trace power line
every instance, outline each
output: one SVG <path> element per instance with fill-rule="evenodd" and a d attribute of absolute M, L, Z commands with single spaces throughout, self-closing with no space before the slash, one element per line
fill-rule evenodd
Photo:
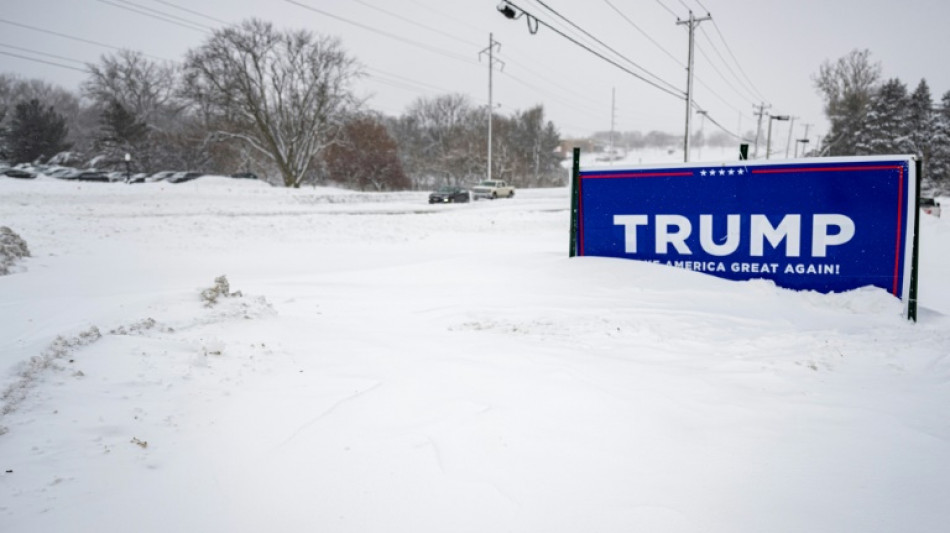
<path fill-rule="evenodd" d="M 526 12 L 526 11 L 509 0 L 505 0 L 506 4 L 521 11 L 529 17 L 529 25 L 532 20 L 537 24 L 543 25 L 561 36 L 621 70 L 665 93 L 680 99 L 685 99 L 684 95 L 676 91 L 661 86 L 656 83 L 625 67 L 614 60 L 603 55 L 592 48 L 552 26 L 548 23 Z"/>
<path fill-rule="evenodd" d="M 679 3 L 690 13 L 692 13 L 692 9 L 682 0 L 678 0 Z M 707 13 L 708 15 L 708 10 Z"/>
<path fill-rule="evenodd" d="M 103 43 L 49 30 L 12 21 L 0 18 L 0 23 L 4 23 L 10 25 L 19 27 L 68 39 L 75 41 L 120 51 L 128 49 Z M 165 58 L 146 54 L 142 54 L 155 59 L 166 61 L 171 61 Z"/>
<path fill-rule="evenodd" d="M 463 56 L 449 53 L 435 47 L 416 41 L 399 36 L 362 23 L 345 18 L 294 0 L 285 0 L 285 2 L 296 5 L 302 8 L 325 16 L 363 29 L 425 50 L 432 53 L 471 64 L 476 64 L 471 59 Z"/>
<path fill-rule="evenodd" d="M 710 38 L 704 28 L 700 28 L 700 31 L 706 38 L 713 50 L 719 58 L 723 65 L 727 68 L 734 79 L 739 82 L 748 93 L 747 95 L 743 95 L 727 80 L 726 80 L 724 75 L 717 70 L 710 59 L 710 65 L 720 76 L 741 98 L 748 99 L 748 101 L 754 103 L 756 97 L 736 74 L 729 65 Z M 753 98 L 748 98 L 750 96 Z"/>
<path fill-rule="evenodd" d="M 678 90 L 676 86 L 664 80 L 630 59 L 585 30 L 549 6 L 542 0 L 533 0 L 577 30 L 628 63 L 639 69 L 648 75 L 671 88 L 674 92 Z"/>
<path fill-rule="evenodd" d="M 8 52 L 0 51 L 0 54 L 4 55 L 18 58 L 33 62 L 45 64 L 76 71 L 84 73 L 88 73 L 87 70 L 74 67 L 53 62 L 25 56 Z"/>
<path fill-rule="evenodd" d="M 208 33 L 211 28 L 203 25 L 189 22 L 182 23 L 172 19 L 185 20 L 175 16 L 166 14 L 156 15 L 151 13 L 161 13 L 159 11 L 144 7 L 134 3 L 123 0 L 118 0 L 123 3 L 113 2 L 109 0 L 96 0 L 101 3 L 113 6 L 118 8 L 123 9 L 155 19 L 160 20 L 183 27 L 187 29 Z"/>
<path fill-rule="evenodd" d="M 397 74 L 372 67 L 366 66 L 366 70 L 374 71 L 378 74 L 370 74 L 370 76 L 382 82 L 381 76 L 386 76 L 394 78 L 398 81 L 407 85 L 414 85 L 418 87 L 444 93 L 449 93 L 453 91 L 427 84 L 414 79 L 408 78 Z"/>
<path fill-rule="evenodd" d="M 674 11 L 661 0 L 656 0 L 656 2 L 672 15 L 676 18 L 678 19 L 680 18 L 678 14 Z"/>
<path fill-rule="evenodd" d="M 417 27 L 422 28 L 469 46 L 475 47 L 479 46 L 478 44 L 473 42 L 462 39 L 457 36 L 421 23 L 417 21 L 382 8 L 373 5 L 363 0 L 353 0 L 353 1 L 366 7 L 403 21 Z"/>
<path fill-rule="evenodd" d="M 84 65 L 86 64 L 86 62 L 66 57 L 42 52 L 35 50 L 12 45 L 0 43 L 0 47 L 3 47 L 43 56 L 72 62 L 77 63 Z"/>
<path fill-rule="evenodd" d="M 434 13 L 455 23 L 466 27 L 480 34 L 481 35 L 485 29 L 474 26 L 470 22 L 443 12 L 436 8 L 418 1 L 419 0 L 407 0 L 410 2 L 425 9 L 429 12 Z"/>
<path fill-rule="evenodd" d="M 725 77 L 722 73 L 715 65 L 706 53 L 700 47 L 699 51 L 702 56 L 706 59 L 710 68 L 719 75 L 723 82 L 741 98 L 747 100 L 748 103 L 754 103 L 754 100 L 748 98 L 737 90 Z M 741 112 L 741 110 L 730 104 L 721 96 L 707 86 L 707 89 L 727 105 L 737 111 Z"/>
<path fill-rule="evenodd" d="M 652 43 L 681 67 L 686 67 L 675 55 L 670 52 L 658 42 L 649 35 L 621 11 L 608 0 L 604 0 L 606 4 L 610 7 L 629 24 L 638 31 Z"/>
<path fill-rule="evenodd" d="M 715 20 L 711 21 L 713 26 L 733 60 L 745 79 L 749 84 L 753 91 L 759 98 L 761 100 L 767 100 L 757 88 L 745 72 L 741 64 L 736 57 L 728 43 L 725 39 Z"/>
<path fill-rule="evenodd" d="M 221 19 L 198 12 L 181 6 L 165 0 L 152 0 L 155 2 L 171 7 L 178 9 L 182 11 L 190 13 L 206 19 L 214 21 L 224 25 L 229 25 L 230 23 Z"/>
<path fill-rule="evenodd" d="M 622 18 L 635 29 L 642 34 L 670 58 L 680 66 L 685 67 L 685 64 L 649 35 L 619 9 L 609 0 L 603 0 L 610 7 Z M 741 114 L 743 112 L 730 104 L 710 86 L 706 83 L 702 77 L 697 75 L 695 78 L 697 82 L 720 100 L 728 106 L 732 108 Z M 722 75 L 710 60 L 710 66 L 726 81 Z M 706 32 L 701 27 L 702 33 Z M 740 94 L 740 97 L 745 97 Z M 701 48 L 700 52 L 703 53 Z"/>

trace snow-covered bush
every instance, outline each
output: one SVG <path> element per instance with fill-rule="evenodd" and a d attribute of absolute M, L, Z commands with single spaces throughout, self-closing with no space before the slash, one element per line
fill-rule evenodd
<path fill-rule="evenodd" d="M 8 227 L 4 226 L 0 226 L 0 275 L 6 275 L 10 273 L 10 268 L 15 262 L 21 258 L 31 256 L 26 242 L 21 237 Z"/>

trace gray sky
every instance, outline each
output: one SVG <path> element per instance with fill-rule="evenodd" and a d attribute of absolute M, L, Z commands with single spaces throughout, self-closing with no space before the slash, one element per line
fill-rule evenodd
<path fill-rule="evenodd" d="M 682 133 L 685 101 L 653 86 L 587 52 L 545 26 L 530 35 L 526 18 L 510 21 L 497 12 L 495 0 L 0 0 L 0 70 L 77 89 L 84 73 L 36 61 L 45 61 L 82 70 L 84 62 L 94 62 L 114 49 L 24 27 L 28 26 L 104 45 L 137 50 L 154 57 L 177 61 L 209 37 L 211 28 L 253 17 L 269 20 L 281 28 L 304 29 L 340 37 L 345 48 L 365 66 L 368 76 L 358 84 L 358 92 L 369 97 L 369 107 L 397 116 L 416 98 L 454 92 L 468 94 L 476 105 L 488 104 L 488 58 L 479 59 L 479 51 L 487 47 L 490 33 L 502 44 L 498 58 L 506 63 L 494 77 L 494 101 L 502 114 L 542 104 L 565 138 L 611 128 L 611 93 L 616 89 L 615 129 Z M 549 7 L 650 73 L 617 59 L 625 67 L 676 93 L 686 91 L 687 30 L 675 18 L 686 19 L 690 7 L 697 17 L 710 13 L 714 20 L 701 23 L 696 33 L 694 101 L 730 132 L 755 130 L 753 103 L 770 102 L 772 113 L 796 116 L 794 137 L 801 137 L 808 123 L 812 140 L 827 129 L 820 98 L 810 80 L 824 60 L 839 58 L 853 49 L 870 48 L 873 60 L 881 62 L 884 78 L 899 77 L 912 90 L 926 77 L 935 100 L 950 89 L 950 72 L 945 67 L 950 35 L 945 29 L 950 3 L 943 0 L 761 0 L 754 2 L 735 0 L 512 0 L 540 20 L 586 42 L 591 42 L 544 6 Z M 789 123 L 776 123 L 775 141 L 784 142 Z M 696 116 L 693 132 L 705 124 Z M 595 43 L 591 45 L 605 54 L 611 53 Z M 716 130 L 706 121 L 706 134 Z"/>

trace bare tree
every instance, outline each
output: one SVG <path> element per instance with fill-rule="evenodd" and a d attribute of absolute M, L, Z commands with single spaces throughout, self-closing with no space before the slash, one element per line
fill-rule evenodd
<path fill-rule="evenodd" d="M 819 73 L 812 78 L 816 88 L 825 97 L 825 112 L 831 124 L 831 129 L 826 146 L 827 155 L 851 155 L 856 153 L 856 136 L 864 121 L 870 104 L 880 78 L 881 68 L 880 63 L 871 63 L 869 50 L 854 50 L 832 63 L 826 60 L 820 67 Z"/>
<path fill-rule="evenodd" d="M 176 93 L 180 76 L 180 68 L 172 63 L 158 63 L 145 58 L 142 53 L 128 50 L 123 50 L 114 55 L 105 55 L 101 57 L 100 64 L 86 64 L 90 74 L 88 80 L 82 84 L 83 95 L 92 100 L 102 108 L 118 103 L 138 120 L 147 124 L 150 128 L 162 130 L 181 110 L 181 105 L 177 100 Z"/>
<path fill-rule="evenodd" d="M 485 134 L 481 129 L 487 128 L 486 117 L 473 108 L 467 96 L 460 94 L 447 94 L 432 98 L 422 97 L 413 102 L 394 129 L 404 164 L 419 186 L 430 186 L 444 184 L 456 185 L 477 179 L 483 174 L 485 159 Z"/>
<path fill-rule="evenodd" d="M 330 145 L 338 139 L 346 116 L 359 105 L 349 86 L 361 74 L 356 62 L 345 53 L 337 39 L 315 35 L 306 31 L 278 31 L 269 23 L 254 19 L 217 31 L 200 47 L 188 52 L 185 64 L 185 94 L 209 123 L 215 124 L 220 136 L 241 140 L 254 150 L 271 160 L 279 170 L 287 187 L 299 187 L 314 160 Z"/>

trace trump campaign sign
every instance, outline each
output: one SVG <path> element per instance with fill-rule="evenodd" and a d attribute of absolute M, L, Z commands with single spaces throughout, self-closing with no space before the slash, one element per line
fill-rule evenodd
<path fill-rule="evenodd" d="M 772 279 L 779 287 L 835 293 L 866 286 L 880 287 L 908 303 L 911 299 L 914 261 L 917 190 L 916 160 L 911 156 L 876 156 L 870 157 L 805 159 L 777 162 L 692 163 L 664 166 L 580 168 L 575 162 L 573 254 L 584 256 L 603 256 L 647 261 L 701 272 L 733 280 Z"/>

